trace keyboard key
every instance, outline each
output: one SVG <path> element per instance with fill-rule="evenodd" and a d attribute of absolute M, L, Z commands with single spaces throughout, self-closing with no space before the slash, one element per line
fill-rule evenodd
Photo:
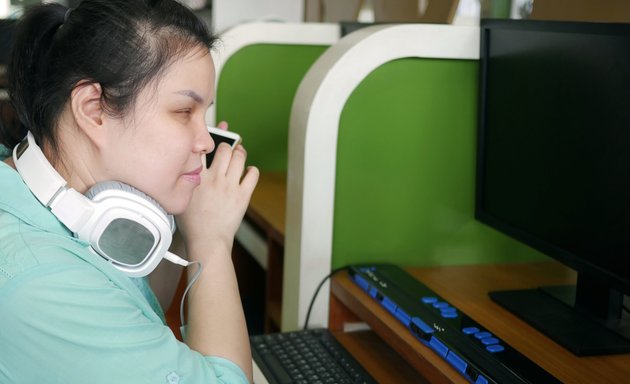
<path fill-rule="evenodd" d="M 291 384 L 293 380 L 291 378 L 288 373 L 285 369 L 283 363 L 274 355 L 269 353 L 262 356 L 265 363 L 270 369 L 273 373 L 275 378 L 277 379 L 279 383 L 284 384 Z"/>

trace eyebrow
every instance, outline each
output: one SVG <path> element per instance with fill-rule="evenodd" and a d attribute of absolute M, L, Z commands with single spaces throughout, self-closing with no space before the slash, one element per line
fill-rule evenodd
<path fill-rule="evenodd" d="M 194 91 L 190 90 L 181 90 L 183 91 L 174 92 L 177 94 L 190 97 L 191 98 L 196 102 L 200 104 L 203 104 L 204 102 L 203 98 L 198 94 Z"/>

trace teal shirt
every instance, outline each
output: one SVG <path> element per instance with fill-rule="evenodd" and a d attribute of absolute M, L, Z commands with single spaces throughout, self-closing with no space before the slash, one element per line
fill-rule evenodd
<path fill-rule="evenodd" d="M 238 366 L 224 358 L 203 356 L 177 340 L 164 322 L 159 309 L 152 307 L 151 302 L 155 305 L 154 294 L 148 293 L 144 281 L 134 282 L 99 256 L 89 251 L 87 244 L 77 239 L 33 196 L 16 171 L 0 161 L 0 383 L 38 384 L 43 383 L 137 383 L 187 384 L 192 383 L 247 383 L 246 376 Z M 0 160 L 4 149 L 0 144 Z"/>

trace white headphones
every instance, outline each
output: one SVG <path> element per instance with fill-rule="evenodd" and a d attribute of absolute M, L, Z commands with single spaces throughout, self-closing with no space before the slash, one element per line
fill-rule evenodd
<path fill-rule="evenodd" d="M 107 182 L 99 183 L 92 187 L 85 196 L 71 188 L 66 188 L 66 182 L 52 166 L 36 143 L 32 134 L 28 132 L 26 138 L 14 148 L 13 159 L 18 172 L 26 184 L 39 201 L 51 211 L 76 237 L 89 243 L 92 250 L 110 262 L 117 268 L 132 277 L 142 277 L 151 273 L 163 258 L 186 267 L 189 263 L 168 251 L 175 228 L 174 218 L 163 210 L 156 201 L 131 186 L 118 182 Z"/>

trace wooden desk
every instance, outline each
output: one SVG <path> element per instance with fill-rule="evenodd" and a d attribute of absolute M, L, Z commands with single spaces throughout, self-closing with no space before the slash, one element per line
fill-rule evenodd
<path fill-rule="evenodd" d="M 410 273 L 452 304 L 490 330 L 500 338 L 544 368 L 564 383 L 615 383 L 630 382 L 630 354 L 592 357 L 576 357 L 490 300 L 487 294 L 490 290 L 528 288 L 542 285 L 567 284 L 575 281 L 575 274 L 558 263 L 535 263 L 529 264 L 422 268 L 409 269 Z M 353 283 L 344 271 L 332 279 L 331 315 L 330 328 L 339 330 L 346 319 L 352 320 L 352 314 L 370 325 L 377 335 L 384 340 L 412 366 L 428 378 L 431 383 L 466 383 L 462 376 L 433 352 L 410 335 L 409 331 L 362 290 Z"/>
<path fill-rule="evenodd" d="M 266 270 L 265 274 L 264 311 L 263 327 L 265 332 L 274 332 L 280 330 L 281 318 L 284 243 L 285 229 L 286 195 L 286 172 L 261 172 L 259 180 L 245 215 L 244 222 L 251 227 L 263 239 L 265 251 L 263 265 Z M 246 277 L 239 277 L 239 280 L 249 279 Z"/>
<path fill-rule="evenodd" d="M 333 335 L 353 356 L 368 372 L 378 383 L 401 383 L 426 384 L 431 383 L 410 365 L 395 351 L 378 336 L 372 331 L 360 331 L 356 332 L 334 332 Z"/>
<path fill-rule="evenodd" d="M 280 245 L 284 246 L 286 203 L 286 172 L 261 172 L 259 180 L 251 198 L 249 207 L 246 213 L 246 217 L 254 223 L 270 237 Z"/>

